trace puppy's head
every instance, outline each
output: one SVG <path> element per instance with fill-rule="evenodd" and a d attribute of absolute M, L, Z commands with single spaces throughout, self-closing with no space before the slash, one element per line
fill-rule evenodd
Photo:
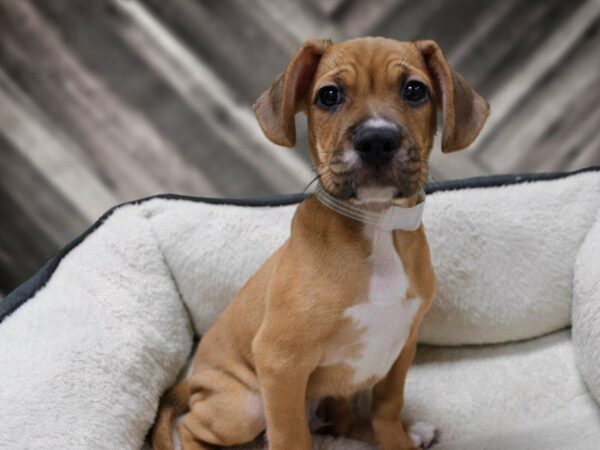
<path fill-rule="evenodd" d="M 463 78 L 450 68 L 437 44 L 432 41 L 401 42 L 383 38 L 360 38 L 340 43 L 323 40 L 309 40 L 301 46 L 284 71 L 260 97 L 254 106 L 261 127 L 268 138 L 276 144 L 291 147 L 295 145 L 294 115 L 301 110 L 308 116 L 311 155 L 321 182 L 327 191 L 336 197 L 360 203 L 387 203 L 397 198 L 411 197 L 421 189 L 427 178 L 427 162 L 436 129 L 437 109 L 443 113 L 442 151 L 449 152 L 467 147 L 476 139 L 489 113 L 488 103 L 468 85 Z"/>

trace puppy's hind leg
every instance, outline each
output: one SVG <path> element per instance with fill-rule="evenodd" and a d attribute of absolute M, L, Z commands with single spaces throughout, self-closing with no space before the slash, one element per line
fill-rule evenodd
<path fill-rule="evenodd" d="M 213 448 L 209 445 L 224 446 L 230 446 L 247 443 L 255 439 L 265 428 L 265 418 L 260 394 L 249 389 L 238 381 L 220 372 L 218 378 L 210 375 L 210 383 L 200 383 L 201 387 L 192 395 L 190 403 L 190 410 L 182 419 L 179 426 L 179 432 L 184 450 L 203 450 Z"/>
<path fill-rule="evenodd" d="M 190 395 L 189 384 L 184 380 L 165 393 L 161 400 L 157 419 L 152 431 L 152 444 L 153 450 L 175 450 L 175 443 L 173 438 L 172 427 L 175 418 L 187 412 Z"/>
<path fill-rule="evenodd" d="M 182 420 L 177 427 L 181 444 L 181 450 L 211 450 L 210 447 L 204 445 L 201 441 L 197 440 L 193 433 L 184 425 Z"/>

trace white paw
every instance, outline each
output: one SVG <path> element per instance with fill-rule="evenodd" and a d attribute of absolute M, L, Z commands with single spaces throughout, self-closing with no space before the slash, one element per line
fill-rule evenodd
<path fill-rule="evenodd" d="M 412 441 L 415 447 L 422 448 L 429 448 L 433 443 L 435 439 L 436 432 L 436 428 L 432 425 L 424 422 L 415 422 L 410 426 L 408 430 L 408 434 Z"/>

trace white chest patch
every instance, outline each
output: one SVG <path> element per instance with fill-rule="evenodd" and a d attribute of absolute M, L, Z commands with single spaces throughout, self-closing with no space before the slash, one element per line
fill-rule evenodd
<path fill-rule="evenodd" d="M 355 370 L 354 382 L 359 384 L 374 376 L 380 378 L 385 376 L 400 353 L 408 337 L 413 319 L 422 302 L 419 298 L 407 299 L 408 280 L 401 261 L 394 247 L 392 232 L 373 227 L 367 226 L 364 231 L 372 241 L 373 249 L 370 259 L 372 264 L 372 273 L 369 284 L 368 299 L 347 309 L 345 315 L 352 318 L 354 322 L 362 332 L 358 341 L 362 347 L 359 357 L 351 359 L 331 358 L 325 364 L 340 363 L 348 364 Z"/>

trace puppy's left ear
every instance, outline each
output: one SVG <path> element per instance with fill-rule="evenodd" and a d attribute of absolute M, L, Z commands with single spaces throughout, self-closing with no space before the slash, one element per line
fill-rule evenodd
<path fill-rule="evenodd" d="M 328 40 L 308 40 L 299 48 L 285 70 L 258 99 L 253 107 L 261 128 L 268 139 L 276 144 L 292 148 L 296 143 L 295 114 L 304 108 L 304 103 L 322 55 L 332 42 Z"/>
<path fill-rule="evenodd" d="M 428 70 L 433 79 L 436 91 L 436 96 L 443 115 L 442 151 L 446 153 L 466 148 L 477 138 L 489 114 L 489 103 L 482 97 L 457 73 L 451 69 L 437 43 L 433 41 L 416 41 L 415 44 L 420 51 L 423 57 Z"/>

